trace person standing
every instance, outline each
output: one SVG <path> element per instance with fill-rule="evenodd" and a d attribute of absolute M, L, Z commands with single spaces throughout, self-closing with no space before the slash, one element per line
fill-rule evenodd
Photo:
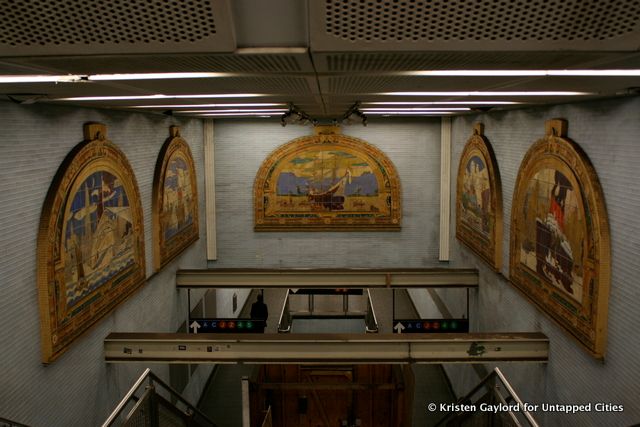
<path fill-rule="evenodd" d="M 257 300 L 253 303 L 251 307 L 250 316 L 252 320 L 262 320 L 264 325 L 262 332 L 264 332 L 264 328 L 266 328 L 266 323 L 268 316 L 268 309 L 267 305 L 263 302 L 263 294 L 261 293 L 257 295 Z"/>

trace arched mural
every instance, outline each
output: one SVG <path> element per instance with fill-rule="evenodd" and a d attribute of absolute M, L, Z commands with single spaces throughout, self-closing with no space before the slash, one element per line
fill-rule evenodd
<path fill-rule="evenodd" d="M 498 166 L 491 146 L 483 134 L 483 125 L 479 123 L 474 126 L 474 132 L 468 141 L 461 155 L 457 176 L 456 225 L 456 237 L 491 265 L 494 270 L 499 271 L 502 263 L 502 229 L 503 225 L 502 200 L 502 190 Z"/>
<path fill-rule="evenodd" d="M 336 128 L 317 126 L 315 135 L 299 138 L 276 149 L 261 165 L 254 184 L 255 231 L 285 230 L 399 230 L 401 217 L 400 186 L 397 173 L 394 166 L 384 153 L 375 147 L 359 139 L 338 134 Z"/>
<path fill-rule="evenodd" d="M 139 194 L 133 171 L 123 153 L 106 138 L 106 126 L 98 124 L 87 124 L 85 128 L 85 141 L 74 148 L 61 165 L 51 185 L 43 206 L 38 241 L 38 283 L 41 319 L 43 362 L 49 363 L 59 356 L 78 336 L 113 308 L 144 282 L 145 277 L 142 211 Z"/>
<path fill-rule="evenodd" d="M 198 207 L 198 201 L 195 168 L 191 152 L 187 142 L 181 137 L 177 126 L 170 126 L 170 138 L 165 143 L 160 151 L 156 165 L 153 184 L 153 210 L 154 248 L 154 268 L 158 270 L 199 238 Z"/>
<path fill-rule="evenodd" d="M 510 280 L 517 288 L 567 330 L 596 357 L 604 357 L 606 343 L 607 313 L 610 278 L 610 248 L 609 229 L 603 193 L 596 173 L 588 158 L 578 145 L 566 138 L 566 120 L 552 120 L 547 123 L 547 134 L 530 148 L 521 165 L 517 180 L 512 209 L 510 265 Z"/>

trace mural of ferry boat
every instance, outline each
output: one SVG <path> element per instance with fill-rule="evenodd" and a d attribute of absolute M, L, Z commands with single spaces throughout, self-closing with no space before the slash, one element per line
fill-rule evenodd
<path fill-rule="evenodd" d="M 543 220 L 536 218 L 536 268 L 537 272 L 547 278 L 557 286 L 561 287 L 568 292 L 573 294 L 572 286 L 573 282 L 572 271 L 574 263 L 574 259 L 570 245 L 564 234 L 561 230 L 555 218 L 551 213 Z"/>

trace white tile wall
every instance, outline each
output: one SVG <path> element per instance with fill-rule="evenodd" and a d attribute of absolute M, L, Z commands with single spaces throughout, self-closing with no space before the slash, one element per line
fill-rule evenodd
<path fill-rule="evenodd" d="M 200 121 L 159 116 L 42 105 L 22 106 L 0 101 L 0 250 L 0 320 L 0 416 L 34 426 L 86 426 L 100 424 L 144 368 L 140 365 L 105 365 L 103 351 L 103 339 L 111 331 L 154 331 L 163 332 L 175 330 L 186 316 L 186 295 L 176 291 L 173 273 L 177 267 L 205 268 L 204 239 L 200 240 L 157 275 L 152 277 L 142 288 L 73 343 L 69 350 L 51 365 L 44 367 L 41 363 L 36 274 L 36 241 L 41 209 L 52 178 L 66 154 L 83 139 L 82 126 L 84 122 L 95 121 L 107 124 L 108 138 L 122 149 L 133 167 L 141 194 L 144 216 L 147 274 L 152 274 L 151 193 L 155 163 L 161 146 L 168 137 L 170 124 L 182 125 L 182 136 L 188 141 L 192 150 L 198 175 L 198 187 L 204 189 L 203 173 L 202 126 Z M 168 379 L 168 368 L 157 364 L 153 369 Z M 200 198 L 201 224 L 199 229 L 204 230 L 204 202 Z"/>

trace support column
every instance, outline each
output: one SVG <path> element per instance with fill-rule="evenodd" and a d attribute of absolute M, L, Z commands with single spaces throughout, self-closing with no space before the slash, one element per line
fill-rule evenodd
<path fill-rule="evenodd" d="M 451 165 L 451 118 L 444 116 L 441 120 L 441 168 L 440 191 L 440 234 L 439 257 L 439 261 L 449 261 L 450 218 Z"/>
<path fill-rule="evenodd" d="M 203 122 L 203 129 L 205 176 L 205 204 L 206 226 L 206 236 L 207 260 L 217 260 L 216 233 L 215 184 L 214 153 L 214 124 L 212 119 L 205 119 Z"/>

